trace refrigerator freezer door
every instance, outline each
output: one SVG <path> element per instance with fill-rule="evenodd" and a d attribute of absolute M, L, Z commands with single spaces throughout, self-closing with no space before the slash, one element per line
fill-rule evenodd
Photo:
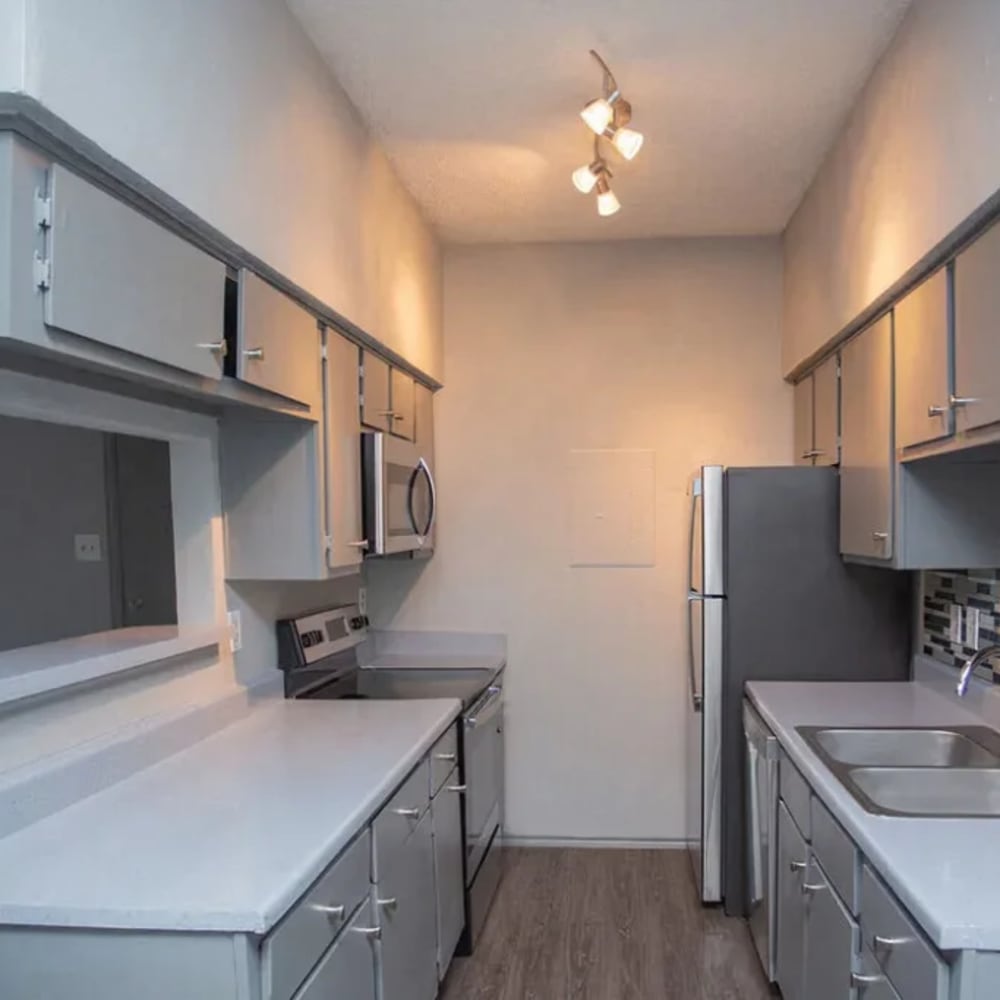
<path fill-rule="evenodd" d="M 719 902 L 721 898 L 721 709 L 723 623 L 724 600 L 720 598 L 704 598 L 692 593 L 689 597 L 689 662 L 692 702 L 689 708 L 688 761 L 688 843 L 700 897 L 705 902 Z"/>
<path fill-rule="evenodd" d="M 723 567 L 723 496 L 724 470 L 722 466 L 704 466 L 692 481 L 691 490 L 689 564 L 689 588 L 692 592 L 708 596 L 724 596 Z"/>

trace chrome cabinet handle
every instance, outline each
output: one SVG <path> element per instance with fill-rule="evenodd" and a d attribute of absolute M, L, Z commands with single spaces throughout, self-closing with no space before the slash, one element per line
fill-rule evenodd
<path fill-rule="evenodd" d="M 807 866 L 806 862 L 792 861 L 789 866 L 791 872 L 797 874 L 806 870 Z"/>
<path fill-rule="evenodd" d="M 467 791 L 467 784 L 459 784 L 455 785 L 447 786 L 447 791 L 455 793 L 463 793 Z"/>
<path fill-rule="evenodd" d="M 389 414 L 390 418 L 394 421 L 401 421 L 405 419 L 405 415 L 392 412 L 394 413 Z"/>
<path fill-rule="evenodd" d="M 393 410 L 389 409 L 390 410 L 382 410 L 376 411 L 376 415 L 386 417 L 395 418 L 397 413 Z"/>
<path fill-rule="evenodd" d="M 805 451 L 801 455 L 801 459 L 808 459 L 815 458 L 820 456 L 825 453 L 820 450 L 813 449 Z"/>
<path fill-rule="evenodd" d="M 866 986 L 884 982 L 886 977 L 881 974 L 868 975 L 851 972 L 850 977 L 850 985 L 863 991 Z"/>
<path fill-rule="evenodd" d="M 244 357 L 249 360 L 256 360 L 261 361 L 265 360 L 265 353 L 263 348 L 258 347 L 244 350 L 243 353 Z"/>
<path fill-rule="evenodd" d="M 392 811 L 400 817 L 416 819 L 420 817 L 420 810 L 416 808 L 396 808 Z"/>
<path fill-rule="evenodd" d="M 932 404 L 928 406 L 927 414 L 929 418 L 932 418 L 946 415 L 951 407 L 949 406 Z"/>
<path fill-rule="evenodd" d="M 974 397 L 962 397 L 952 394 L 949 398 L 949 405 L 954 408 L 960 408 L 978 403 L 980 400 Z"/>
<path fill-rule="evenodd" d="M 443 762 L 455 762 L 457 759 L 457 753 L 439 753 L 434 755 L 434 759 Z"/>
<path fill-rule="evenodd" d="M 888 538 L 888 533 L 884 531 L 872 531 L 872 535 L 873 541 L 878 543 L 885 542 Z"/>
<path fill-rule="evenodd" d="M 901 946 L 909 943 L 911 939 L 906 937 L 885 937 L 877 934 L 873 936 L 873 945 L 876 950 L 880 948 L 886 950 L 890 950 L 894 947 Z"/>
<path fill-rule="evenodd" d="M 382 931 L 381 927 L 355 927 L 349 928 L 350 931 L 361 935 L 370 940 L 377 940 L 381 938 Z"/>
<path fill-rule="evenodd" d="M 343 920 L 346 914 L 346 908 L 344 904 L 336 905 L 327 905 L 326 904 L 311 904 L 311 909 L 315 912 L 326 915 L 332 921 L 336 921 Z"/>
<path fill-rule="evenodd" d="M 377 906 L 381 909 L 389 911 L 395 911 L 398 907 L 398 898 L 393 897 L 382 899 L 377 899 Z"/>
<path fill-rule="evenodd" d="M 828 889 L 825 883 L 811 884 L 813 883 L 803 883 L 801 889 L 804 894 L 810 894 Z"/>
<path fill-rule="evenodd" d="M 353 541 L 346 543 L 347 547 L 356 548 L 366 550 L 369 548 L 369 543 L 367 539 L 363 539 L 361 540 Z"/>
<path fill-rule="evenodd" d="M 224 359 L 228 353 L 228 343 L 224 340 L 209 342 L 202 342 L 195 345 L 199 348 L 207 350 L 218 356 L 220 359 Z"/>

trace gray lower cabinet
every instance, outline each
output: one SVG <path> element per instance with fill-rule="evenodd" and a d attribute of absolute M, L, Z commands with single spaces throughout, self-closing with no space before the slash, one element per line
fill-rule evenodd
<path fill-rule="evenodd" d="M 804 991 L 804 971 L 806 896 L 802 889 L 808 864 L 808 847 L 784 803 L 780 801 L 778 810 L 777 879 L 777 907 L 776 978 L 784 1000 L 807 1000 L 808 995 Z"/>
<path fill-rule="evenodd" d="M 375 960 L 375 942 L 378 929 L 374 923 L 371 901 L 366 901 L 359 909 L 349 924 L 326 953 L 316 968 L 296 994 L 294 1000 L 376 1000 Z"/>
<path fill-rule="evenodd" d="M 378 924 L 381 929 L 381 1000 L 434 1000 L 438 986 L 436 947 L 436 912 L 432 823 L 432 812 L 428 808 L 411 834 L 402 842 L 391 842 L 388 851 L 384 851 L 376 834 L 376 869 L 378 873 L 375 887 Z"/>
<path fill-rule="evenodd" d="M 438 977 L 441 981 L 449 967 L 463 929 L 465 919 L 464 906 L 463 847 L 461 820 L 461 806 L 463 790 L 459 783 L 458 769 L 454 768 L 435 795 L 431 805 L 433 829 L 434 861 L 437 919 L 437 955 Z"/>
<path fill-rule="evenodd" d="M 889 981 L 871 952 L 866 949 L 862 953 L 859 972 L 855 978 L 855 982 L 858 990 L 859 1000 L 902 1000 Z"/>
<path fill-rule="evenodd" d="M 841 902 L 831 882 L 813 857 L 801 889 L 806 897 L 803 996 L 809 1000 L 849 1000 L 852 996 L 852 972 L 857 939 L 857 926 Z"/>
<path fill-rule="evenodd" d="M 844 555 L 888 561 L 893 555 L 894 533 L 894 454 L 892 426 L 893 404 L 893 331 L 891 315 L 886 315 L 845 345 L 841 357 L 842 379 L 842 405 L 840 549 Z"/>

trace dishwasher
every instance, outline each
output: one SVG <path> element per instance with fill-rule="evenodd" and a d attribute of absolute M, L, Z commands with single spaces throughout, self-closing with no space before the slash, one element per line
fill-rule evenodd
<path fill-rule="evenodd" d="M 748 921 L 752 937 L 768 980 L 774 983 L 776 972 L 775 938 L 776 922 L 776 834 L 778 791 L 778 742 L 749 701 L 743 700 L 743 717 L 747 774 L 746 821 L 745 828 L 747 832 L 746 854 Z"/>

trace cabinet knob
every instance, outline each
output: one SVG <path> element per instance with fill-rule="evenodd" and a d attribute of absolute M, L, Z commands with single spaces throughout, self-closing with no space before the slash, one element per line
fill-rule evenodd
<path fill-rule="evenodd" d="M 196 345 L 199 348 L 207 350 L 214 354 L 222 360 L 228 355 L 228 345 L 225 339 L 219 341 L 203 342 Z"/>
<path fill-rule="evenodd" d="M 420 815 L 420 810 L 416 808 L 396 808 L 392 810 L 398 816 L 411 819 L 417 819 Z"/>
<path fill-rule="evenodd" d="M 311 904 L 311 909 L 315 912 L 326 915 L 331 922 L 337 922 L 343 920 L 346 914 L 346 908 L 344 904 L 336 905 L 317 904 Z"/>
<path fill-rule="evenodd" d="M 454 793 L 463 793 L 467 791 L 467 784 L 459 784 L 457 785 L 453 785 L 447 786 L 447 791 Z"/>
<path fill-rule="evenodd" d="M 929 418 L 932 418 L 946 415 L 949 411 L 950 407 L 945 405 L 930 404 L 927 413 Z"/>
<path fill-rule="evenodd" d="M 397 415 L 396 415 L 395 411 L 390 409 L 391 410 L 383 410 L 377 411 L 377 416 L 389 417 L 395 419 Z"/>
<path fill-rule="evenodd" d="M 884 531 L 873 531 L 872 534 L 873 541 L 880 543 L 884 542 L 888 540 L 888 533 Z"/>
<path fill-rule="evenodd" d="M 434 759 L 443 762 L 455 762 L 457 759 L 457 754 L 453 753 L 438 753 L 434 755 Z"/>
<path fill-rule="evenodd" d="M 367 539 L 358 540 L 346 543 L 347 547 L 356 548 L 364 550 L 367 550 L 369 546 L 369 543 Z"/>
<path fill-rule="evenodd" d="M 819 457 L 825 453 L 822 450 L 813 449 L 805 451 L 801 454 L 801 459 L 805 460 L 814 458 Z"/>
<path fill-rule="evenodd" d="M 264 348 L 259 347 L 244 350 L 243 353 L 244 357 L 249 360 L 256 360 L 261 361 L 265 360 L 265 355 Z"/>
<path fill-rule="evenodd" d="M 377 940 L 381 938 L 382 931 L 381 927 L 354 927 L 349 929 L 351 932 L 359 934 L 370 940 Z"/>
<path fill-rule="evenodd" d="M 873 950 L 881 949 L 886 950 L 890 950 L 895 947 L 904 945 L 910 942 L 911 939 L 906 937 L 887 937 L 875 934 L 873 937 Z"/>
<path fill-rule="evenodd" d="M 394 911 L 398 906 L 398 900 L 395 896 L 383 899 L 377 899 L 377 906 L 381 909 L 388 911 Z"/>
<path fill-rule="evenodd" d="M 863 991 L 865 987 L 881 983 L 885 981 L 885 976 L 880 974 L 869 975 L 852 972 L 850 975 L 850 985 Z"/>
<path fill-rule="evenodd" d="M 959 408 L 975 404 L 979 402 L 979 398 L 969 397 L 962 397 L 952 394 L 949 398 L 949 405 L 954 408 Z"/>
<path fill-rule="evenodd" d="M 818 892 L 823 891 L 828 887 L 823 883 L 803 883 L 800 890 L 805 894 L 812 894 Z"/>
<path fill-rule="evenodd" d="M 791 873 L 800 873 L 805 871 L 807 867 L 806 862 L 792 861 L 789 866 Z"/>

